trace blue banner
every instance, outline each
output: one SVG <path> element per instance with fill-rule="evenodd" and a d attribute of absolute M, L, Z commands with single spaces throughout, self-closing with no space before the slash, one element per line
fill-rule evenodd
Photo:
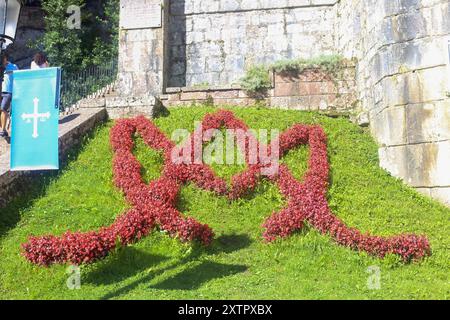
<path fill-rule="evenodd" d="M 11 147 L 11 171 L 36 170 L 59 170 L 58 133 L 61 68 L 47 68 L 34 70 L 15 71 L 13 75 L 12 122 Z"/>

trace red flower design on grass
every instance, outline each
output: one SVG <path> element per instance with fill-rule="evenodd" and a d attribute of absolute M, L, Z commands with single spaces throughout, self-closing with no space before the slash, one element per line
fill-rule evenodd
<path fill-rule="evenodd" d="M 136 118 L 119 120 L 111 130 L 110 141 L 115 154 L 113 162 L 115 185 L 123 191 L 127 200 L 134 208 L 119 217 L 111 226 L 95 231 L 80 233 L 67 232 L 60 237 L 51 236 L 31 237 L 28 242 L 22 245 L 24 256 L 32 263 L 45 266 L 56 263 L 69 263 L 76 264 L 91 263 L 106 256 L 118 245 L 129 245 L 146 236 L 156 227 L 183 241 L 192 241 L 197 240 L 206 245 L 210 244 L 214 234 L 210 227 L 184 215 L 176 209 L 176 199 L 182 185 L 191 182 L 201 188 L 232 199 L 240 198 L 246 193 L 255 189 L 259 181 L 265 177 L 259 173 L 269 164 L 249 164 L 248 147 L 244 153 L 248 170 L 233 177 L 230 188 L 223 179 L 216 176 L 209 166 L 202 164 L 180 164 L 172 159 L 176 146 L 149 120 L 141 116 Z M 388 254 L 396 254 L 406 261 L 422 258 L 432 252 L 427 237 L 414 235 L 402 235 L 387 238 L 363 234 L 358 230 L 347 226 L 330 211 L 326 196 L 328 187 L 329 171 L 326 135 L 321 127 L 296 124 L 279 136 L 280 152 L 281 156 L 298 146 L 308 144 L 310 148 L 309 168 L 302 183 L 295 179 L 287 166 L 280 166 L 278 174 L 266 177 L 277 184 L 287 201 L 287 207 L 269 217 L 263 225 L 265 230 L 263 237 L 268 242 L 287 237 L 304 226 L 306 221 L 321 233 L 332 237 L 338 244 L 382 258 Z M 150 148 L 163 152 L 165 163 L 161 178 L 148 184 L 144 183 L 141 174 L 141 165 L 132 153 L 134 145 L 133 137 L 135 133 L 139 133 Z M 206 115 L 202 123 L 202 130 L 226 128 L 248 131 L 247 126 L 230 111 L 221 111 Z M 248 135 L 244 144 L 255 143 L 255 137 Z M 185 142 L 194 144 L 194 135 Z M 194 157 L 194 148 L 190 148 L 192 160 Z"/>

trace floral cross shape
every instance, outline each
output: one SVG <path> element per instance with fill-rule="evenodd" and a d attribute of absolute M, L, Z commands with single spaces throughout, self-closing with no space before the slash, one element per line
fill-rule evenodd
<path fill-rule="evenodd" d="M 105 257 L 118 246 L 125 246 L 136 242 L 147 235 L 156 227 L 183 241 L 199 241 L 205 245 L 209 245 L 214 237 L 213 231 L 207 224 L 203 224 L 190 217 L 185 217 L 176 207 L 176 200 L 182 185 L 190 182 L 201 188 L 232 199 L 238 199 L 248 192 L 253 191 L 262 179 L 268 179 L 278 186 L 287 203 L 286 207 L 279 212 L 273 213 L 263 224 L 265 241 L 271 242 L 279 238 L 286 238 L 302 228 L 307 223 L 318 230 L 321 234 L 328 235 L 338 244 L 382 258 L 389 254 L 399 255 L 404 261 L 418 260 L 432 253 L 426 236 L 412 235 L 401 235 L 390 237 L 383 237 L 364 234 L 354 228 L 349 227 L 331 212 L 327 199 L 330 167 L 327 154 L 327 139 L 324 130 L 319 126 L 295 125 L 278 136 L 279 152 L 281 156 L 300 145 L 309 145 L 310 151 L 309 166 L 302 183 L 297 180 L 286 165 L 280 165 L 278 173 L 264 177 L 261 172 L 268 164 L 259 162 L 255 164 L 248 163 L 250 148 L 245 148 L 244 152 L 247 169 L 233 177 L 229 187 L 224 179 L 218 177 L 207 164 L 181 163 L 173 160 L 174 155 L 189 144 L 194 144 L 195 133 L 186 141 L 184 146 L 177 146 L 169 139 L 149 120 L 142 116 L 136 118 L 118 120 L 111 131 L 110 140 L 114 155 L 113 163 L 115 184 L 121 190 L 133 208 L 118 217 L 112 225 L 90 232 L 67 232 L 60 237 L 52 235 L 36 237 L 30 237 L 28 242 L 22 245 L 24 256 L 32 263 L 44 266 L 55 264 L 69 263 L 77 265 L 94 262 Z M 134 143 L 133 136 L 137 132 L 149 147 L 164 154 L 164 168 L 160 178 L 146 185 L 141 175 L 141 165 L 133 154 Z M 249 132 L 248 127 L 230 111 L 222 110 L 212 114 L 205 115 L 200 128 L 204 132 L 211 129 L 237 129 Z M 256 143 L 258 148 L 263 147 L 252 134 L 247 134 L 245 144 Z"/>

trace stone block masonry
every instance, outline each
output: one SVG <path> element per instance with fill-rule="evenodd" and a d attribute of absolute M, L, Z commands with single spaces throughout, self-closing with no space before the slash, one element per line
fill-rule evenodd
<path fill-rule="evenodd" d="M 118 90 L 122 96 L 131 96 L 135 97 L 146 96 L 153 94 L 155 95 L 163 91 L 167 83 L 166 75 L 167 69 L 167 61 L 165 61 L 166 51 L 166 41 L 168 28 L 167 17 L 167 8 L 168 0 L 121 0 L 121 23 L 119 41 L 119 63 Z M 141 12 L 144 17 L 151 8 L 154 12 L 149 16 L 158 16 L 159 22 L 152 21 L 148 22 L 149 28 L 137 28 L 124 24 L 124 20 L 132 22 L 137 12 Z M 142 3 L 140 10 L 136 3 Z M 157 10 L 162 11 L 157 13 Z"/>
<path fill-rule="evenodd" d="M 77 103 L 76 108 L 89 109 L 105 108 L 109 119 L 115 119 L 135 116 L 138 115 L 144 115 L 150 117 L 155 117 L 161 109 L 163 107 L 159 98 L 150 95 L 142 96 L 120 96 L 115 92 L 109 95 L 103 95 L 85 98 Z"/>
<path fill-rule="evenodd" d="M 449 45 L 450 35 L 450 0 L 351 0 L 339 2 L 336 6 L 335 37 L 337 50 L 347 57 L 354 57 L 358 58 L 357 89 L 363 109 L 369 116 L 371 130 L 380 146 L 380 158 L 381 166 L 421 192 L 438 199 L 450 206 L 450 101 L 448 93 L 450 89 Z"/>
<path fill-rule="evenodd" d="M 269 64 L 282 59 L 305 58 L 334 52 L 333 25 L 334 20 L 333 1 L 286 0 L 278 1 L 216 0 L 170 0 L 168 49 L 169 59 L 168 87 L 188 87 L 201 84 L 218 85 L 227 85 L 235 83 L 243 76 L 247 67 L 256 64 Z"/>
<path fill-rule="evenodd" d="M 347 114 L 353 110 L 353 106 L 358 102 L 356 97 L 355 66 L 350 64 L 342 71 L 340 76 L 334 77 L 318 69 L 308 69 L 301 72 L 272 73 L 273 87 L 264 94 L 256 98 L 251 94 L 244 91 L 238 86 L 218 86 L 206 88 L 198 87 L 189 87 L 167 88 L 167 94 L 160 96 L 163 104 L 168 107 L 191 104 L 195 102 L 210 102 L 218 106 L 224 105 L 247 106 L 263 102 L 268 106 L 294 110 L 318 110 L 343 114 Z"/>

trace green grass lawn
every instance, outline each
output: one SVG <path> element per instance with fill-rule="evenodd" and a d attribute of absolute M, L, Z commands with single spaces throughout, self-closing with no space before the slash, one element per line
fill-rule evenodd
<path fill-rule="evenodd" d="M 404 264 L 392 256 L 382 260 L 335 245 L 330 238 L 308 228 L 288 239 L 269 244 L 262 242 L 262 223 L 272 212 L 281 208 L 285 202 L 276 187 L 264 181 L 251 197 L 232 202 L 189 185 L 183 188 L 179 200 L 179 209 L 213 227 L 217 237 L 209 248 L 183 243 L 157 231 L 135 245 L 121 249 L 101 262 L 81 267 L 81 290 L 67 289 L 67 266 L 37 267 L 30 264 L 20 255 L 20 246 L 29 235 L 60 234 L 68 229 L 85 231 L 108 225 L 127 208 L 127 203 L 112 183 L 112 153 L 109 143 L 110 122 L 98 128 L 58 175 L 47 175 L 35 178 L 26 195 L 18 198 L 5 209 L 0 209 L 0 297 L 4 299 L 331 299 L 392 299 L 450 299 L 450 293 L 450 210 L 439 204 L 420 195 L 378 167 L 377 146 L 369 134 L 346 119 L 333 119 L 314 113 L 249 108 L 232 110 L 251 127 L 283 130 L 295 123 L 320 124 L 326 130 L 329 140 L 329 155 L 332 171 L 329 200 L 332 211 L 349 225 L 374 234 L 391 235 L 402 233 L 426 234 L 430 239 L 433 255 L 418 263 Z M 213 111 L 213 107 L 190 107 L 170 110 L 170 114 L 155 120 L 156 124 L 170 136 L 173 130 L 180 128 L 193 129 L 195 120 L 201 120 L 206 113 Z M 144 166 L 143 173 L 147 181 L 158 178 L 162 167 L 162 156 L 149 149 L 138 137 L 136 155 Z M 309 149 L 302 147 L 289 153 L 283 160 L 299 179 L 305 173 Z M 371 265 L 381 269 L 381 290 L 369 290 L 367 285 Z M 215 166 L 214 170 L 221 176 L 228 178 L 243 168 L 237 166 Z"/>

